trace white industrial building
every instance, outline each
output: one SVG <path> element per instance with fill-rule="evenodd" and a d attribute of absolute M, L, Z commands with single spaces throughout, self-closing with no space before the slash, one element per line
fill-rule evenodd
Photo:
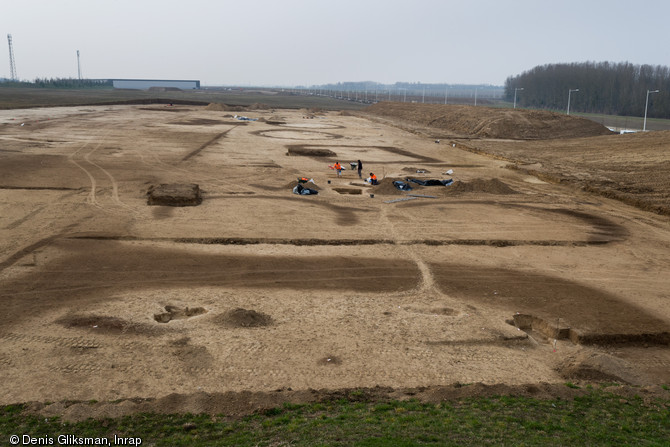
<path fill-rule="evenodd" d="M 183 90 L 187 90 L 200 89 L 200 80 L 162 80 L 140 79 L 111 79 L 114 88 L 123 89 L 134 89 L 145 90 L 154 87 L 158 87 L 177 88 Z"/>

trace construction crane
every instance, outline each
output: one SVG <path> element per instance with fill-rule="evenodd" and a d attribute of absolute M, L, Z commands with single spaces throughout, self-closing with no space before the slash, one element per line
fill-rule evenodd
<path fill-rule="evenodd" d="M 11 80 L 16 81 L 18 80 L 16 73 L 15 61 L 14 56 L 12 40 L 12 38 L 11 34 L 7 35 L 9 47 L 10 70 L 10 76 Z"/>

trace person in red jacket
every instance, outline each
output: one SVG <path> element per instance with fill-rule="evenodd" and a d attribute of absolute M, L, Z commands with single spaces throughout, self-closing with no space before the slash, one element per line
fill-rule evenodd
<path fill-rule="evenodd" d="M 370 183 L 373 185 L 378 185 L 378 183 L 377 176 L 375 174 L 371 173 L 370 174 Z"/>

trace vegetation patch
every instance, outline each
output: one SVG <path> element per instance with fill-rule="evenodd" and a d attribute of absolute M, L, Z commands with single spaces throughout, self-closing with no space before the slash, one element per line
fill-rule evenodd
<path fill-rule="evenodd" d="M 47 418 L 29 413 L 28 406 L 12 405 L 0 408 L 0 436 L 7 440 L 11 434 L 28 434 L 33 437 L 56 437 L 62 433 L 70 433 L 80 437 L 140 437 L 143 445 L 170 446 L 370 445 L 380 446 L 439 445 L 467 446 L 494 445 L 555 446 L 574 445 L 666 445 L 670 435 L 670 399 L 646 401 L 636 396 L 625 398 L 589 386 L 589 390 L 578 389 L 573 383 L 566 383 L 566 389 L 583 395 L 568 399 L 541 399 L 507 396 L 470 398 L 436 403 L 422 403 L 416 400 L 396 401 L 366 401 L 364 395 L 302 405 L 288 403 L 240 418 L 202 414 L 167 414 L 145 413 L 124 417 L 71 423 L 57 417 Z"/>

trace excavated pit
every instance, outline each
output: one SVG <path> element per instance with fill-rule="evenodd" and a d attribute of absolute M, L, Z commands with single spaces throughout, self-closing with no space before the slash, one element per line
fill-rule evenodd
<path fill-rule="evenodd" d="M 200 189 L 198 184 L 162 184 L 150 187 L 147 193 L 148 199 L 147 204 L 151 206 L 157 205 L 162 206 L 171 206 L 175 207 L 192 206 L 196 206 L 202 203 L 202 198 Z"/>

